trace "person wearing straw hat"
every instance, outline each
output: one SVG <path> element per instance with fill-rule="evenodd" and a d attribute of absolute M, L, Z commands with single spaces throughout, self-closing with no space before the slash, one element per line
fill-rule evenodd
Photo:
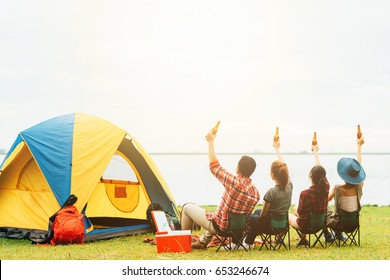
<path fill-rule="evenodd" d="M 362 158 L 361 151 L 361 147 L 364 143 L 364 139 L 361 135 L 357 140 L 358 151 L 357 154 L 357 159 L 349 158 L 341 158 L 337 165 L 337 171 L 340 177 L 344 180 L 344 184 L 337 185 L 330 191 L 328 199 L 330 201 L 334 199 L 334 207 L 335 205 L 334 212 L 328 211 L 326 223 L 328 227 L 333 228 L 337 226 L 338 220 L 337 214 L 340 209 L 349 212 L 360 211 L 361 207 L 360 202 L 363 192 L 362 190 L 366 176 L 366 174 L 361 164 Z"/>

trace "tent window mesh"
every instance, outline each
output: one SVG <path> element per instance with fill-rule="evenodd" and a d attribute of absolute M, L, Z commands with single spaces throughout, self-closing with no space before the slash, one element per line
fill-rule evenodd
<path fill-rule="evenodd" d="M 140 184 L 138 181 L 137 177 L 130 164 L 119 154 L 115 154 L 105 171 L 101 180 L 101 182 L 105 184 L 106 192 L 107 195 L 112 204 L 119 210 L 123 212 L 130 213 L 138 206 L 140 194 Z"/>
<path fill-rule="evenodd" d="M 132 168 L 128 163 L 121 155 L 117 154 L 115 154 L 111 160 L 111 161 L 107 167 L 103 175 L 103 179 L 107 179 L 120 180 L 125 181 L 138 182 L 137 176 L 136 175 Z"/>

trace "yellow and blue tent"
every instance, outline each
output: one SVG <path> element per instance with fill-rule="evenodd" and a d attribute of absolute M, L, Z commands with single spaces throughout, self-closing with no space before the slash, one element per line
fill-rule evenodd
<path fill-rule="evenodd" d="M 167 211 L 177 216 L 176 204 L 167 185 L 151 157 L 130 134 L 113 124 L 98 117 L 82 113 L 74 113 L 49 119 L 19 133 L 15 141 L 0 166 L 0 236 L 7 237 L 37 239 L 48 231 L 48 219 L 61 208 L 71 194 L 75 195 L 78 199 L 75 205 L 79 211 L 84 213 L 89 221 L 86 241 L 147 232 L 151 230 L 146 218 L 146 211 L 149 204 L 158 203 Z"/>

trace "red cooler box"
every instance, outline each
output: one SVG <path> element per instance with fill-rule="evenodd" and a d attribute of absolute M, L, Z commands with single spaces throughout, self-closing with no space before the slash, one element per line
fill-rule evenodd
<path fill-rule="evenodd" d="M 157 253 L 170 252 L 175 252 L 179 253 L 184 252 L 191 252 L 191 244 L 192 240 L 191 235 L 191 230 L 180 230 L 176 231 L 162 232 L 157 232 L 156 235 Z"/>

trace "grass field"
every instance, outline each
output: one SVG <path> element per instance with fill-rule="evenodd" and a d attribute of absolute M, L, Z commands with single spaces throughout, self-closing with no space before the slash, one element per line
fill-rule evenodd
<path fill-rule="evenodd" d="M 0 260 L 7 260 L 388 260 L 390 256 L 390 207 L 363 206 L 360 220 L 361 228 L 361 247 L 347 246 L 339 248 L 334 245 L 325 249 L 319 246 L 310 249 L 304 248 L 296 248 L 297 236 L 295 231 L 291 229 L 291 250 L 287 251 L 283 249 L 276 251 L 261 250 L 228 252 L 222 250 L 217 253 L 214 247 L 203 250 L 194 250 L 190 253 L 168 253 L 158 254 L 156 246 L 142 242 L 146 238 L 154 238 L 154 234 L 145 234 L 92 242 L 81 245 L 53 246 L 42 246 L 34 245 L 29 241 L 0 238 Z M 193 235 L 200 235 L 202 231 L 196 231 Z M 215 209 L 212 206 L 208 208 Z"/>

